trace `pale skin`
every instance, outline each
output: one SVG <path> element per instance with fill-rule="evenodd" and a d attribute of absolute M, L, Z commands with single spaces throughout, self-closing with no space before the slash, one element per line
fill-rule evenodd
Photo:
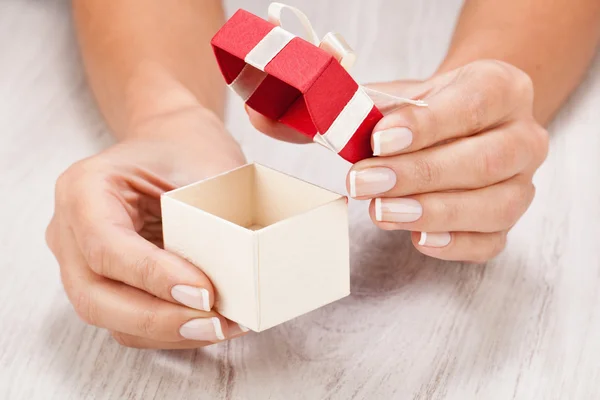
<path fill-rule="evenodd" d="M 208 43 L 224 20 L 222 6 L 217 0 L 149 2 L 145 0 L 110 2 L 102 0 L 73 0 L 79 43 L 91 87 L 104 118 L 119 143 L 70 167 L 57 181 L 55 214 L 47 230 L 47 240 L 60 265 L 63 285 L 78 314 L 86 322 L 109 330 L 120 344 L 133 347 L 174 349 L 195 348 L 245 334 L 243 328 L 212 310 L 216 293 L 202 270 L 162 249 L 159 197 L 163 192 L 246 163 L 244 156 L 222 123 L 225 88 Z M 349 193 L 362 200 L 371 200 L 370 217 L 382 229 L 411 231 L 416 250 L 441 259 L 484 262 L 503 250 L 508 232 L 528 207 L 534 196 L 532 177 L 547 155 L 548 135 L 544 128 L 583 77 L 600 39 L 600 3 L 596 0 L 510 0 L 504 1 L 466 0 L 448 55 L 434 76 L 427 80 L 378 83 L 374 86 L 383 91 L 425 99 L 428 108 L 404 107 L 385 117 L 375 129 L 372 142 L 376 156 L 351 166 L 347 182 Z M 247 109 L 256 129 L 283 140 L 305 143 L 302 136 Z"/>

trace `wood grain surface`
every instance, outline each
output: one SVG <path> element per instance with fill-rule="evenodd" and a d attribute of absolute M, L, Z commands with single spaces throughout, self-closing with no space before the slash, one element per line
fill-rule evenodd
<path fill-rule="evenodd" d="M 585 82 L 553 123 L 550 157 L 536 177 L 537 197 L 528 213 L 512 232 L 506 252 L 483 267 L 428 259 L 413 250 L 406 234 L 378 231 L 366 216 L 366 203 L 351 202 L 352 296 L 270 330 L 198 351 L 140 351 L 120 347 L 107 333 L 79 322 L 62 291 L 57 264 L 44 244 L 44 230 L 53 209 L 53 181 L 68 165 L 109 145 L 112 141 L 92 102 L 78 58 L 67 0 L 0 0 L 0 399 L 523 399 L 600 399 L 600 59 L 594 64 Z M 360 54 L 354 77 L 363 82 L 428 76 L 444 56 L 461 2 L 457 0 L 301 0 L 288 2 L 304 9 L 322 35 L 331 29 L 342 33 Z M 316 145 L 302 146 L 278 143 L 251 130 L 239 101 L 231 97 L 227 125 L 242 144 L 249 158 L 342 193 L 347 164 Z M 227 1 L 228 13 L 241 6 L 264 16 L 268 1 Z"/>

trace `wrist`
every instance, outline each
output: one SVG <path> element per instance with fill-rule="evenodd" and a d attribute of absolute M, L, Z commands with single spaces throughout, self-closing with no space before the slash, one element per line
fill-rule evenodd
<path fill-rule="evenodd" d="M 180 104 L 168 109 L 156 110 L 132 121 L 127 133 L 121 140 L 126 141 L 134 140 L 151 141 L 176 141 L 180 143 L 188 143 L 193 146 L 201 145 L 216 135 L 223 136 L 230 138 L 230 134 L 225 130 L 223 122 L 219 116 L 199 103 L 193 104 Z"/>
<path fill-rule="evenodd" d="M 197 96 L 187 87 L 176 79 L 170 72 L 161 67 L 147 65 L 138 69 L 137 73 L 132 76 L 126 88 L 125 95 L 125 109 L 126 119 L 123 132 L 117 132 L 118 139 L 127 139 L 133 136 L 149 134 L 153 130 L 144 129 L 148 125 L 152 125 L 156 122 L 163 123 L 172 119 L 177 119 L 183 115 L 193 113 L 199 118 L 205 118 L 210 121 L 222 119 L 224 108 L 222 93 L 213 93 L 216 100 L 211 102 Z"/>

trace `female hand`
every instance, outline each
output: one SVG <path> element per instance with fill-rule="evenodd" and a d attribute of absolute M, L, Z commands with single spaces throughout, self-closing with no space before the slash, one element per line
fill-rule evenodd
<path fill-rule="evenodd" d="M 145 348 L 177 349 L 199 347 L 242 334 L 246 330 L 212 311 L 215 293 L 209 279 L 194 265 L 162 249 L 162 233 L 159 195 L 166 191 L 244 164 L 245 160 L 237 144 L 225 130 L 216 116 L 200 108 L 179 111 L 148 121 L 130 138 L 93 157 L 74 164 L 57 180 L 55 212 L 46 234 L 48 244 L 60 264 L 61 276 L 67 294 L 79 316 L 87 323 L 110 330 L 117 341 L 126 346 Z"/>
<path fill-rule="evenodd" d="M 374 223 L 382 229 L 412 231 L 412 242 L 420 252 L 440 259 L 485 262 L 499 253 L 505 246 L 507 233 L 527 209 L 535 194 L 532 177 L 548 153 L 548 133 L 533 117 L 533 87 L 530 78 L 522 71 L 506 63 L 486 60 L 472 63 L 424 82 L 379 84 L 373 87 L 384 92 L 424 99 L 429 107 L 404 107 L 388 115 L 378 123 L 372 136 L 372 145 L 375 157 L 356 163 L 348 173 L 347 188 L 352 198 L 371 201 L 369 212 Z M 251 119 L 256 128 L 276 138 L 298 142 L 304 141 L 298 134 L 249 110 Z"/>

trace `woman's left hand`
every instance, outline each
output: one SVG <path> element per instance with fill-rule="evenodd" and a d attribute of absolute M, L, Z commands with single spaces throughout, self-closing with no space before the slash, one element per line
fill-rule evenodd
<path fill-rule="evenodd" d="M 412 243 L 422 253 L 439 259 L 484 262 L 497 255 L 505 246 L 507 233 L 527 209 L 533 199 L 535 190 L 531 179 L 548 154 L 548 133 L 533 117 L 533 85 L 527 74 L 508 64 L 497 61 L 477 61 L 420 83 L 406 84 L 392 83 L 376 85 L 378 90 L 393 93 L 401 86 L 405 92 L 417 90 L 415 97 L 424 99 L 428 107 L 404 107 L 384 117 L 374 129 L 372 144 L 375 157 L 358 162 L 350 170 L 347 179 L 347 190 L 354 199 L 371 200 L 369 211 L 373 222 L 382 229 L 412 231 Z M 290 133 L 280 126 L 267 122 L 251 112 L 254 125 L 267 134 L 290 140 Z"/>

